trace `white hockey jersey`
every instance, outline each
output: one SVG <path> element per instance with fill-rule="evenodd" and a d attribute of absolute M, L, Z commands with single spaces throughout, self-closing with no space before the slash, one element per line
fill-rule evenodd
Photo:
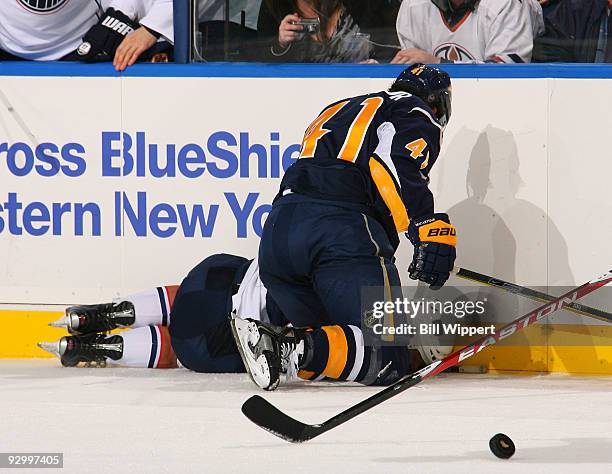
<path fill-rule="evenodd" d="M 403 0 L 397 19 L 397 32 L 402 48 L 417 48 L 447 61 L 468 63 L 489 62 L 502 62 L 507 63 L 530 62 L 533 48 L 533 39 L 544 31 L 542 9 L 536 0 L 481 0 L 477 3 L 474 11 L 467 11 L 463 18 L 451 28 L 442 13 L 431 0 Z"/>
<path fill-rule="evenodd" d="M 174 39 L 173 26 L 173 0 L 110 0 L 110 6 L 121 11 L 132 19 L 162 35 L 164 39 L 172 43 Z"/>
<path fill-rule="evenodd" d="M 158 32 L 166 39 L 173 41 L 172 14 L 172 0 L 0 0 L 0 49 L 22 58 L 34 60 L 57 60 L 75 50 L 82 43 L 82 38 L 91 27 L 98 22 L 99 18 L 109 6 L 122 11 L 129 17 Z"/>
<path fill-rule="evenodd" d="M 269 318 L 266 307 L 266 300 L 267 290 L 259 278 L 259 271 L 258 260 L 256 257 L 251 263 L 246 272 L 240 284 L 238 291 L 232 297 L 233 314 L 236 316 L 243 319 L 249 318 L 269 322 Z"/>

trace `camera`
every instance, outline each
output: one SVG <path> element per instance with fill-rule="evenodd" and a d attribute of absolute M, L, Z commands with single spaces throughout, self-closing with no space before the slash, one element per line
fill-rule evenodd
<path fill-rule="evenodd" d="M 295 25 L 299 25 L 303 27 L 302 34 L 315 34 L 319 32 L 320 28 L 320 18 L 304 18 L 294 23 Z"/>

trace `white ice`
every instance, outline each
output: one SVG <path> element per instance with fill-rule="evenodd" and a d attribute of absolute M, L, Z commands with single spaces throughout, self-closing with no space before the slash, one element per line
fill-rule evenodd
<path fill-rule="evenodd" d="M 245 375 L 203 375 L 184 370 L 94 369 L 65 369 L 52 360 L 8 361 L 0 361 L 0 452 L 64 452 L 64 473 L 181 472 L 206 473 L 362 473 L 533 473 L 578 474 L 612 473 L 612 378 L 549 376 L 442 375 L 421 384 L 319 438 L 302 445 L 291 445 L 265 432 L 249 422 L 240 412 L 241 402 L 257 391 Z M 285 387 L 264 396 L 294 417 L 310 423 L 320 422 L 380 389 L 326 383 Z M 495 458 L 488 449 L 488 439 L 497 432 L 507 433 L 517 445 L 517 454 L 508 461 Z"/>

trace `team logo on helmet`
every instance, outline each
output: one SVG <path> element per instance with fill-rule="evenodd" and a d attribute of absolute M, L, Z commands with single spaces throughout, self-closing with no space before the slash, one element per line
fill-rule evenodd
<path fill-rule="evenodd" d="M 36 13 L 42 13 L 40 14 L 50 13 L 62 7 L 68 0 L 16 0 L 20 3 L 27 9 Z"/>
<path fill-rule="evenodd" d="M 471 61 L 475 60 L 474 56 L 461 46 L 457 44 L 451 43 L 445 43 L 437 48 L 434 52 L 434 56 L 451 61 L 457 61 L 461 62 L 466 61 Z"/>

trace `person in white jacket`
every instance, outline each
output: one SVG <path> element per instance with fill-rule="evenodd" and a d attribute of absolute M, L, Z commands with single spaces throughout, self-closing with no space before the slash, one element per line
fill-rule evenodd
<path fill-rule="evenodd" d="M 396 63 L 433 63 L 448 62 L 471 63 L 523 63 L 531 61 L 534 38 L 543 32 L 544 27 L 541 8 L 536 0 L 404 0 L 401 5 L 397 20 L 397 32 L 402 48 L 391 62 Z"/>
<path fill-rule="evenodd" d="M 116 52 L 113 52 L 115 66 L 120 70 L 133 63 L 146 50 L 152 46 L 161 38 L 171 43 L 173 39 L 172 0 L 14 0 L 0 2 L 0 59 L 20 58 L 30 60 L 76 60 L 81 59 L 76 51 L 82 45 L 84 37 L 104 20 L 109 8 L 119 12 L 139 25 L 135 28 L 126 29 L 127 34 L 122 39 Z"/>

